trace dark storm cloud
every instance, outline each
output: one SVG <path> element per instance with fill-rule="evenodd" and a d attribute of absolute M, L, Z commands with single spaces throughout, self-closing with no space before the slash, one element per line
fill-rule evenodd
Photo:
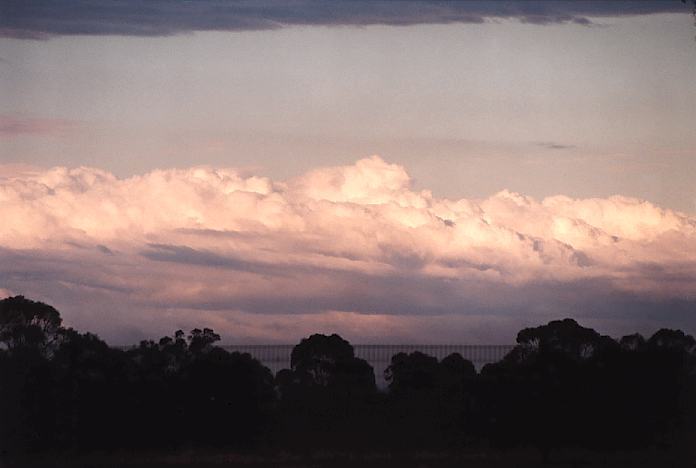
<path fill-rule="evenodd" d="M 259 265 L 180 245 L 150 244 L 146 255 L 125 256 L 118 262 L 105 262 L 101 252 L 84 249 L 56 252 L 0 249 L 0 286 L 12 292 L 55 303 L 71 325 L 97 332 L 114 343 L 131 344 L 144 337 L 151 337 L 190 325 L 213 326 L 229 334 L 236 330 L 239 310 L 253 329 L 265 330 L 277 319 L 279 339 L 286 336 L 285 327 L 294 320 L 311 321 L 310 316 L 316 316 L 319 324 L 326 310 L 355 311 L 360 315 L 386 314 L 394 324 L 401 323 L 408 329 L 411 318 L 420 318 L 419 327 L 430 327 L 420 333 L 423 340 L 431 342 L 458 342 L 472 337 L 459 335 L 475 324 L 496 323 L 482 339 L 489 342 L 509 342 L 519 328 L 563 317 L 573 317 L 590 326 L 616 337 L 637 331 L 648 335 L 665 326 L 692 331 L 696 326 L 696 299 L 692 297 L 653 298 L 617 289 L 607 280 L 599 278 L 570 281 L 537 280 L 521 285 L 498 283 L 492 285 L 483 280 L 449 280 L 405 272 L 377 275 L 351 271 L 312 270 L 289 264 Z M 682 268 L 671 269 L 645 263 L 638 268 L 666 286 L 684 280 Z M 270 277 L 282 281 L 261 289 L 224 287 L 244 281 L 240 273 L 266 276 L 271 268 L 276 274 Z M 181 284 L 176 289 L 198 288 L 197 278 L 203 278 L 209 287 L 199 294 L 173 297 L 160 292 L 167 283 Z M 384 329 L 386 341 L 398 340 L 398 329 L 392 336 Z M 289 294 L 283 284 L 294 285 Z M 193 273 L 191 267 L 203 267 Z"/>
<path fill-rule="evenodd" d="M 250 262 L 229 256 L 218 255 L 209 251 L 197 250 L 186 246 L 159 244 L 150 244 L 148 250 L 141 252 L 142 256 L 151 260 L 158 261 L 229 269 L 241 271 L 255 272 L 259 272 L 259 265 L 254 262 Z"/>
<path fill-rule="evenodd" d="M 378 1 L 355 0 L 331 1 L 297 0 L 292 2 L 267 0 L 228 2 L 205 0 L 195 2 L 122 0 L 111 2 L 95 0 L 68 1 L 48 0 L 38 1 L 6 0 L 0 3 L 0 36 L 22 39 L 42 39 L 63 35 L 165 36 L 196 31 L 234 31 L 274 29 L 288 26 L 391 25 L 478 23 L 499 19 L 512 19 L 531 24 L 592 24 L 592 17 L 638 15 L 655 13 L 688 12 L 689 8 L 680 0 L 550 1 L 537 0 L 521 1 Z"/>
<path fill-rule="evenodd" d="M 14 291 L 22 291 L 29 283 L 31 288 L 40 288 L 52 285 L 59 285 L 64 288 L 79 288 L 91 290 L 99 290 L 121 294 L 131 294 L 134 290 L 123 281 L 110 275 L 110 269 L 102 262 L 91 260 L 95 263 L 86 264 L 84 259 L 93 259 L 90 251 L 83 251 L 79 254 L 62 252 L 40 252 L 31 249 L 23 250 L 4 249 L 0 247 L 0 286 L 9 288 Z"/>
<path fill-rule="evenodd" d="M 267 263 L 256 261 L 250 261 L 230 255 L 222 255 L 211 251 L 195 249 L 184 245 L 174 245 L 150 243 L 146 249 L 139 254 L 149 260 L 178 264 L 231 270 L 244 273 L 251 273 L 266 276 L 293 276 L 291 274 L 324 271 L 332 272 L 335 270 L 318 267 L 311 267 L 300 265 L 292 265 L 288 270 L 287 265 Z"/>

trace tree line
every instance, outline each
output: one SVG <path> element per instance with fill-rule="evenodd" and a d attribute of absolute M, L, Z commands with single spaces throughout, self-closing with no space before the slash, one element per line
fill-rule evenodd
<path fill-rule="evenodd" d="M 553 449 L 571 447 L 606 450 L 670 447 L 693 436 L 696 411 L 696 340 L 682 331 L 662 329 L 647 339 L 637 333 L 616 340 L 566 319 L 519 331 L 516 347 L 499 362 L 486 365 L 478 373 L 473 364 L 455 352 L 441 360 L 420 352 L 395 354 L 385 374 L 389 389 L 379 392 L 371 364 L 355 356 L 351 343 L 336 335 L 316 334 L 302 340 L 292 351 L 290 366 L 275 375 L 249 354 L 227 351 L 215 345 L 221 338 L 210 328 L 181 331 L 155 341 L 144 341 L 129 350 L 111 348 L 96 335 L 64 327 L 56 308 L 17 295 L 0 301 L 0 451 L 11 453 L 59 450 L 162 449 L 197 447 L 222 447 L 240 450 L 390 450 L 535 447 L 545 456 Z"/>

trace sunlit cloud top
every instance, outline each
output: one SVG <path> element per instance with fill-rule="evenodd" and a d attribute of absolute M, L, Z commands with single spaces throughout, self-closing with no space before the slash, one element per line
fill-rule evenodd
<path fill-rule="evenodd" d="M 429 190 L 416 190 L 406 169 L 375 156 L 344 166 L 314 169 L 294 179 L 274 180 L 229 169 L 207 167 L 159 170 L 123 179 L 93 167 L 4 171 L 0 180 L 0 202 L 2 206 L 0 287 L 64 305 L 73 324 L 104 330 L 111 339 L 128 341 L 125 322 L 145 332 L 203 322 L 238 338 L 289 342 L 316 327 L 343 329 L 358 341 L 463 341 L 467 332 L 503 320 L 510 326 L 487 337 L 501 342 L 512 327 L 556 315 L 584 314 L 618 330 L 628 330 L 645 320 L 674 320 L 673 314 L 693 307 L 696 279 L 696 220 L 690 216 L 630 197 L 575 199 L 560 194 L 540 200 L 505 190 L 483 199 L 448 199 L 435 197 Z M 419 335 L 424 319 L 437 333 L 428 337 Z M 301 326 L 291 320 L 303 316 Z"/>

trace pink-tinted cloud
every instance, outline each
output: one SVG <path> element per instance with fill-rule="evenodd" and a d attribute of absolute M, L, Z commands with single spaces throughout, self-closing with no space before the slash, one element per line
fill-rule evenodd
<path fill-rule="evenodd" d="M 77 122 L 66 119 L 36 118 L 23 117 L 8 115 L 0 115 L 0 138 L 7 138 L 22 135 L 31 135 L 62 134 L 75 128 Z"/>
<path fill-rule="evenodd" d="M 317 169 L 284 182 L 241 173 L 232 169 L 200 168 L 159 170 L 123 180 L 95 168 L 55 168 L 0 176 L 0 201 L 5 222 L 0 225 L 0 286 L 60 305 L 70 324 L 100 332 L 115 342 L 197 325 L 213 326 L 232 340 L 292 342 L 308 331 L 334 329 L 357 341 L 503 342 L 511 340 L 516 328 L 560 316 L 583 316 L 618 333 L 666 325 L 693 327 L 696 296 L 696 220 L 688 215 L 659 207 L 645 201 L 623 197 L 577 200 L 561 195 L 538 200 L 505 190 L 482 200 L 436 198 L 428 190 L 415 190 L 407 170 L 374 156 L 349 166 Z"/>

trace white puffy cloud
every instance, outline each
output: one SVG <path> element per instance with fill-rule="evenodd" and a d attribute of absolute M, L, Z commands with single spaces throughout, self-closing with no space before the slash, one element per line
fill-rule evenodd
<path fill-rule="evenodd" d="M 504 190 L 483 200 L 436 198 L 431 192 L 415 190 L 406 169 L 373 156 L 349 166 L 317 169 L 285 182 L 211 167 L 159 170 L 124 180 L 94 168 L 0 171 L 0 204 L 4 218 L 0 226 L 0 289 L 25 294 L 60 306 L 71 325 L 98 331 L 118 342 L 148 331 L 159 332 L 204 322 L 237 337 L 291 342 L 302 333 L 334 326 L 361 342 L 380 335 L 388 342 L 428 332 L 432 336 L 417 341 L 486 341 L 472 331 L 488 330 L 490 341 L 511 335 L 514 327 L 564 315 L 584 315 L 601 325 L 603 318 L 617 330 L 631 332 L 631 325 L 666 324 L 671 320 L 690 327 L 696 288 L 696 218 L 626 196 L 579 200 L 560 195 L 539 200 Z M 502 335 L 488 329 L 492 324 L 508 324 Z"/>

